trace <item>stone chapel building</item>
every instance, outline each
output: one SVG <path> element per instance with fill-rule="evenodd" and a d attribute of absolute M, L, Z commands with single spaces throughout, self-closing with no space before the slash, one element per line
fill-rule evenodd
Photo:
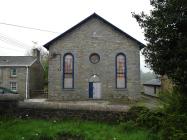
<path fill-rule="evenodd" d="M 49 99 L 54 100 L 77 100 L 100 99 L 106 100 L 109 99 L 121 99 L 129 97 L 135 99 L 139 97 L 140 93 L 140 49 L 144 47 L 144 44 L 143 44 L 132 37 L 107 21 L 98 15 L 94 13 L 79 23 L 46 44 L 43 46 L 49 50 L 49 76 L 48 74 L 49 88 L 48 90 L 49 94 Z"/>

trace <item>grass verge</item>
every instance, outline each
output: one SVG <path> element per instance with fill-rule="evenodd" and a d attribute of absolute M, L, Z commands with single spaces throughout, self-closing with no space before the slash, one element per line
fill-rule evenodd
<path fill-rule="evenodd" d="M 150 133 L 148 130 L 134 127 L 133 123 L 111 124 L 104 123 L 98 122 L 89 121 L 71 120 L 58 121 L 52 120 L 38 120 L 28 119 L 24 120 L 20 119 L 5 119 L 1 118 L 0 121 L 0 139 L 3 140 L 13 140 L 11 139 L 18 140 L 68 140 L 69 137 L 72 140 L 155 140 L 156 136 Z"/>

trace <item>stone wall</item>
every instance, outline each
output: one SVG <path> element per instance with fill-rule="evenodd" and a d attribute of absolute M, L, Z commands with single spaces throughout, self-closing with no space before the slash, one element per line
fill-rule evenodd
<path fill-rule="evenodd" d="M 41 119 L 59 120 L 68 119 L 72 119 L 91 120 L 97 121 L 112 122 L 117 122 L 126 121 L 131 119 L 135 116 L 130 112 L 118 111 L 102 111 L 84 110 L 64 109 L 59 109 L 39 108 L 35 108 L 19 107 L 18 102 L 17 100 L 0 100 L 0 116 L 15 117 L 26 119 L 26 118 Z"/>
<path fill-rule="evenodd" d="M 67 110 L 63 109 L 59 110 L 41 109 L 30 109 L 22 108 L 17 111 L 17 115 L 18 117 L 27 118 L 34 118 L 51 119 L 55 120 L 72 119 L 90 120 L 98 121 L 115 122 L 124 121 L 129 120 L 131 115 L 129 113 L 125 112 L 121 112 L 103 111 L 98 111 L 80 110 Z"/>
<path fill-rule="evenodd" d="M 0 95 L 0 116 L 14 116 L 16 113 L 18 109 L 18 101 L 20 100 L 20 96 L 17 94 L 4 94 Z"/>
<path fill-rule="evenodd" d="M 140 94 L 140 63 L 139 46 L 133 41 L 124 35 L 120 33 L 110 26 L 104 23 L 100 20 L 96 18 L 93 18 L 88 21 L 82 25 L 70 32 L 68 34 L 51 45 L 49 49 L 50 54 L 49 63 L 49 99 L 54 100 L 88 100 L 88 82 L 90 77 L 95 74 L 100 78 L 101 84 L 101 99 L 121 98 L 125 98 L 130 97 L 131 99 L 138 98 Z M 62 88 L 62 76 L 63 56 L 67 53 L 72 53 L 74 56 L 74 89 L 66 90 Z M 117 54 L 122 52 L 126 55 L 127 67 L 127 89 L 116 89 L 115 80 L 115 58 Z M 93 53 L 98 53 L 100 56 L 100 62 L 96 64 L 92 64 L 89 60 L 89 56 Z M 52 56 L 53 52 L 59 54 L 55 57 Z"/>

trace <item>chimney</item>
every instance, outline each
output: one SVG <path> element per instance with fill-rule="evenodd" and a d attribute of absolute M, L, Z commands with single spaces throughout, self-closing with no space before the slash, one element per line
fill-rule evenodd
<path fill-rule="evenodd" d="M 33 50 L 33 54 L 32 54 L 34 58 L 36 58 L 39 62 L 40 60 L 40 51 L 36 48 L 34 49 Z"/>

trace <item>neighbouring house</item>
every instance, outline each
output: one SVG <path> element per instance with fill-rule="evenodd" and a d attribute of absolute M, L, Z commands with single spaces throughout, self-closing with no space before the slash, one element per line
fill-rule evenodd
<path fill-rule="evenodd" d="M 154 79 L 150 80 L 146 82 L 143 84 L 144 88 L 144 94 L 154 96 L 158 96 L 158 94 L 161 90 L 161 83 L 160 79 Z"/>
<path fill-rule="evenodd" d="M 38 49 L 34 49 L 33 52 L 33 56 L 0 56 L 0 87 L 6 88 L 18 93 L 22 99 L 28 99 L 32 97 L 32 92 L 36 90 L 42 90 L 43 88 L 44 76 L 44 70 L 40 62 L 40 53 Z"/>
<path fill-rule="evenodd" d="M 107 21 L 98 15 L 94 13 L 79 23 L 60 35 L 50 41 L 43 46 L 49 50 L 49 68 L 48 83 L 49 81 L 48 90 L 48 96 L 50 100 L 76 100 L 99 99 L 122 99 L 126 98 L 137 99 L 140 97 L 140 50 L 145 46 L 143 44 L 132 37 Z"/>

